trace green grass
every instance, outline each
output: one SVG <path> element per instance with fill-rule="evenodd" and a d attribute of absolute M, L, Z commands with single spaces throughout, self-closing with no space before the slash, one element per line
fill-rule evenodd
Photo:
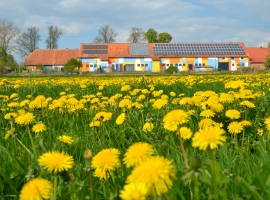
<path fill-rule="evenodd" d="M 269 163 L 270 159 L 269 131 L 267 131 L 263 120 L 270 114 L 269 99 L 270 101 L 269 82 L 270 78 L 268 74 L 246 75 L 232 75 L 224 74 L 216 75 L 168 76 L 146 76 L 142 79 L 133 72 L 133 76 L 114 77 L 109 75 L 98 77 L 87 76 L 65 77 L 32 77 L 31 82 L 29 78 L 5 77 L 6 81 L 0 78 L 0 129 L 0 195 L 2 199 L 18 199 L 22 186 L 30 179 L 34 177 L 42 177 L 53 182 L 53 175 L 39 166 L 36 159 L 32 159 L 33 150 L 28 135 L 28 127 L 19 125 L 3 118 L 7 113 L 16 112 L 21 108 L 9 108 L 8 104 L 15 100 L 5 99 L 2 95 L 9 96 L 16 92 L 19 96 L 18 103 L 25 99 L 27 95 L 32 94 L 31 102 L 39 95 L 53 98 L 44 108 L 31 110 L 27 105 L 24 109 L 35 114 L 35 121 L 29 125 L 30 131 L 35 123 L 42 121 L 48 129 L 39 135 L 31 131 L 35 144 L 38 157 L 44 153 L 53 150 L 63 151 L 74 157 L 75 166 L 65 174 L 60 174 L 57 192 L 57 199 L 90 199 L 89 184 L 89 176 L 85 168 L 84 151 L 89 148 L 95 155 L 104 148 L 117 148 L 121 153 L 121 161 L 128 147 L 136 142 L 142 141 L 151 144 L 155 150 L 155 154 L 173 161 L 177 175 L 174 185 L 167 193 L 168 199 L 195 199 L 195 190 L 199 187 L 199 199 L 214 199 L 211 163 L 210 153 L 192 147 L 192 140 L 183 141 L 189 164 L 194 167 L 186 170 L 180 146 L 179 139 L 175 132 L 170 132 L 164 129 L 162 119 L 170 110 L 181 109 L 188 111 L 192 109 L 197 111 L 186 125 L 192 129 L 194 133 L 198 130 L 198 124 L 201 119 L 200 114 L 202 110 L 201 106 L 173 104 L 171 102 L 175 97 L 170 97 L 170 92 L 174 91 L 178 95 L 182 93 L 191 98 L 197 91 L 213 91 L 217 94 L 230 92 L 239 93 L 239 89 L 225 88 L 225 83 L 231 80 L 242 80 L 247 83 L 246 88 L 251 90 L 253 94 L 263 91 L 265 95 L 249 99 L 257 107 L 250 109 L 240 108 L 239 103 L 243 100 L 235 98 L 232 104 L 224 104 L 225 110 L 212 119 L 223 124 L 226 131 L 230 120 L 224 116 L 227 109 L 237 109 L 241 110 L 241 120 L 247 120 L 252 122 L 252 126 L 246 128 L 244 138 L 242 132 L 235 137 L 229 133 L 226 133 L 227 141 L 215 151 L 215 172 L 219 199 L 265 199 L 270 193 L 269 175 L 270 171 Z M 150 94 L 146 94 L 146 100 L 142 101 L 144 108 L 139 110 L 134 108 L 126 111 L 126 121 L 121 125 L 116 125 L 115 120 L 124 111 L 117 106 L 105 105 L 105 111 L 113 113 L 111 120 L 103 123 L 100 127 L 92 129 L 89 125 L 97 112 L 101 111 L 101 104 L 98 110 L 91 110 L 92 104 L 90 100 L 84 103 L 84 108 L 73 111 L 64 108 L 61 112 L 57 109 L 50 111 L 49 106 L 55 100 L 60 98 L 60 93 L 65 91 L 67 95 L 74 94 L 77 100 L 86 99 L 85 95 L 93 95 L 97 98 L 97 92 L 102 92 L 102 97 L 111 97 L 118 93 L 123 95 L 117 102 L 129 95 L 133 103 L 139 95 L 131 96 L 128 91 L 121 91 L 121 85 L 129 84 L 132 90 L 136 88 L 150 90 L 148 86 L 153 85 L 155 91 L 163 90 L 163 94 L 168 95 L 168 104 L 161 109 L 154 109 L 150 100 L 155 98 Z M 94 176 L 93 185 L 95 199 L 120 199 L 119 193 L 123 188 L 131 171 L 122 164 L 106 182 Z M 69 135 L 75 140 L 72 145 L 63 144 L 56 138 L 61 135 Z M 151 133 L 142 132 L 143 125 L 149 119 L 155 126 Z M 4 139 L 7 130 L 16 128 L 10 139 Z M 149 196 L 148 199 L 165 199 L 165 196 Z M 263 137 L 257 134 L 258 127 L 264 129 Z M 14 86 L 19 79 L 21 86 L 15 90 Z M 87 86 L 84 91 L 80 87 L 81 83 Z M 105 85 L 103 91 L 97 88 L 101 85 Z M 197 155 L 200 162 L 194 158 Z M 194 163 L 198 165 L 195 169 Z M 108 102 L 99 98 L 103 102 Z"/>

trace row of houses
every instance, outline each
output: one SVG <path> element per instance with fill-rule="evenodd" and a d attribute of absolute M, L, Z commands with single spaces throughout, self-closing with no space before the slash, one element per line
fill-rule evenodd
<path fill-rule="evenodd" d="M 79 59 L 82 63 L 81 72 L 94 72 L 99 70 L 104 72 L 119 71 L 139 71 L 158 72 L 163 71 L 171 65 L 177 67 L 179 71 L 189 71 L 187 70 L 200 71 L 228 70 L 235 71 L 238 69 L 250 66 L 259 69 L 264 69 L 264 63 L 269 52 L 269 48 L 259 47 L 247 47 L 241 42 L 224 42 L 220 43 L 214 42 L 208 43 L 81 43 L 79 49 L 37 49 L 26 58 L 24 64 L 28 69 L 33 71 L 37 70 L 37 65 L 43 65 L 43 70 L 62 70 L 65 64 L 69 59 L 74 58 Z"/>

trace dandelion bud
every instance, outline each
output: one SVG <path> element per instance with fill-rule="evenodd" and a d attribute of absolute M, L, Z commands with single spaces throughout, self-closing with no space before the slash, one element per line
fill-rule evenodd
<path fill-rule="evenodd" d="M 192 160 L 191 161 L 191 169 L 195 171 L 199 171 L 198 170 L 201 166 L 201 161 L 199 156 L 194 156 Z"/>
<path fill-rule="evenodd" d="M 87 160 L 91 160 L 93 156 L 92 151 L 90 149 L 86 149 L 84 153 L 84 159 Z"/>

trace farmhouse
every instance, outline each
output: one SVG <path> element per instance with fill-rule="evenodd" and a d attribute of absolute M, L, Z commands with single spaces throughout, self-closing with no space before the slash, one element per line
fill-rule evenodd
<path fill-rule="evenodd" d="M 61 70 L 69 58 L 79 58 L 82 63 L 81 72 L 92 72 L 100 70 L 105 72 L 116 71 L 139 71 L 158 72 L 163 71 L 171 65 L 175 66 L 181 71 L 189 71 L 187 70 L 198 71 L 229 70 L 234 71 L 241 67 L 245 67 L 249 66 L 249 55 L 243 42 L 222 42 L 216 43 L 210 42 L 198 43 L 186 42 L 184 43 L 81 43 L 79 49 L 51 50 L 36 50 L 25 59 L 25 65 L 32 70 L 36 70 L 37 64 L 41 64 L 45 67 L 42 69 Z"/>
<path fill-rule="evenodd" d="M 249 59 L 249 66 L 260 70 L 263 69 L 265 69 L 264 62 L 266 62 L 266 58 L 269 54 L 270 56 L 270 48 L 258 47 L 246 47 L 245 49 L 248 55 Z"/>
<path fill-rule="evenodd" d="M 172 65 L 176 66 L 181 71 L 193 70 L 198 71 L 211 71 L 219 69 L 224 70 L 236 70 L 240 67 L 248 67 L 248 56 L 244 49 L 245 49 L 244 43 L 233 43 L 228 43 L 116 43 L 104 44 L 84 43 L 80 44 L 79 56 L 83 65 L 82 72 L 88 72 L 97 71 L 99 67 L 105 72 L 107 67 L 109 67 L 114 71 L 144 71 L 157 72 L 162 71 Z"/>
<path fill-rule="evenodd" d="M 26 68 L 32 71 L 36 71 L 37 69 L 37 65 L 41 65 L 43 66 L 43 70 L 55 70 L 60 71 L 64 66 L 69 59 L 74 58 L 78 58 L 79 53 L 79 49 L 36 49 L 33 53 L 26 57 L 24 64 Z"/>

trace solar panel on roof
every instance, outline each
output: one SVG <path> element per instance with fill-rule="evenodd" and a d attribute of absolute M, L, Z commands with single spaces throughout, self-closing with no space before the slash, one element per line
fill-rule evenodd
<path fill-rule="evenodd" d="M 130 44 L 130 55 L 149 55 L 149 53 L 148 44 Z"/>

